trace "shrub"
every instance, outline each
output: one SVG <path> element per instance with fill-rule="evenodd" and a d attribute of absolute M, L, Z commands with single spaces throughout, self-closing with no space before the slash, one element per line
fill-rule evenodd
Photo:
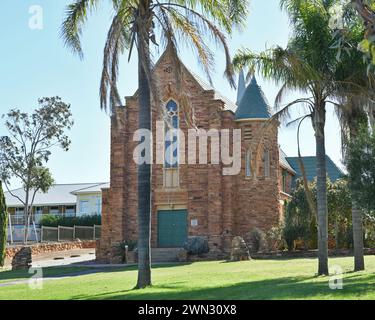
<path fill-rule="evenodd" d="M 40 221 L 40 225 L 42 226 L 51 227 L 64 226 L 68 227 L 79 226 L 88 226 L 101 225 L 101 216 L 99 215 L 86 216 L 74 217 L 68 217 L 52 215 L 43 215 Z"/>
<path fill-rule="evenodd" d="M 301 226 L 292 224 L 285 224 L 283 230 L 283 237 L 286 243 L 288 250 L 289 251 L 293 251 L 295 248 L 295 241 L 300 238 L 301 233 Z"/>
<path fill-rule="evenodd" d="M 254 228 L 249 232 L 248 237 L 248 246 L 251 252 L 257 253 L 257 252 L 261 250 L 262 251 L 266 250 L 267 248 L 266 236 L 264 232 L 257 228 Z"/>
<path fill-rule="evenodd" d="M 120 246 L 125 253 L 125 249 L 126 245 L 128 247 L 128 251 L 134 251 L 137 247 L 137 241 L 135 240 L 125 240 L 127 241 L 123 241 L 120 245 Z"/>
<path fill-rule="evenodd" d="M 198 255 L 210 252 L 209 251 L 209 248 L 207 239 L 205 237 L 195 236 L 193 237 L 189 237 L 187 241 L 186 241 L 184 245 L 184 249 L 189 253 L 187 254 Z"/>
<path fill-rule="evenodd" d="M 266 232 L 266 236 L 267 248 L 271 251 L 277 251 L 283 248 L 284 241 L 283 238 L 283 231 L 282 226 L 275 226 Z"/>

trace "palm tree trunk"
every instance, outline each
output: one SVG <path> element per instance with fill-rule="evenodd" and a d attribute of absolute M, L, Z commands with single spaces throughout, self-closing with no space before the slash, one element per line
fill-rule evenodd
<path fill-rule="evenodd" d="M 317 165 L 316 169 L 317 173 L 317 203 L 318 225 L 318 258 L 319 262 L 318 267 L 318 275 L 328 275 L 328 214 L 327 207 L 326 164 L 325 141 L 324 129 L 325 125 L 325 106 L 323 102 L 314 112 L 313 123 L 316 141 L 316 157 Z"/>
<path fill-rule="evenodd" d="M 138 164 L 137 177 L 138 175 L 138 273 L 137 288 L 144 288 L 151 285 L 151 249 L 150 251 L 151 242 L 151 164 L 149 163 Z M 138 117 L 139 123 L 139 129 L 146 129 L 151 135 L 151 98 L 150 79 L 151 69 L 149 43 L 149 34 L 146 27 L 148 19 L 146 7 L 140 8 L 140 22 L 138 25 L 138 59 L 139 105 L 139 113 Z M 151 146 L 146 151 L 145 158 L 151 159 Z"/>
<path fill-rule="evenodd" d="M 354 271 L 360 271 L 365 270 L 364 260 L 364 256 L 363 227 L 363 219 L 362 212 L 355 202 L 356 201 L 352 201 L 352 222 L 353 238 L 354 260 Z M 350 138 L 351 141 L 355 140 L 357 136 L 357 132 L 356 128 L 359 124 L 356 122 L 351 122 L 349 126 Z"/>
<path fill-rule="evenodd" d="M 339 223 L 338 218 L 339 217 L 335 216 L 334 226 L 335 238 L 335 249 L 338 250 L 339 248 Z"/>
<path fill-rule="evenodd" d="M 363 247 L 364 249 L 363 234 L 363 218 L 361 210 L 360 210 L 353 201 L 352 206 L 352 217 L 353 235 L 354 257 L 354 271 L 358 271 L 365 270 L 364 259 L 364 252 Z"/>

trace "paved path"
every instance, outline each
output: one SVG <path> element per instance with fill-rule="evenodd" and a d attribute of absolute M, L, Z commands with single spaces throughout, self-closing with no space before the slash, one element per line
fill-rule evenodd
<path fill-rule="evenodd" d="M 70 250 L 59 252 L 50 253 L 46 253 L 34 256 L 33 257 L 32 267 L 41 267 L 46 268 L 44 267 L 62 266 L 66 266 L 79 263 L 83 263 L 91 261 L 95 261 L 95 249 L 73 249 L 75 250 Z"/>

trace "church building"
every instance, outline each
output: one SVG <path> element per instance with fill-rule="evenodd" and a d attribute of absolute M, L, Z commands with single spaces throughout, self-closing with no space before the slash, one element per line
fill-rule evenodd
<path fill-rule="evenodd" d="M 278 143 L 278 123 L 274 121 L 270 122 L 271 114 L 270 107 L 254 76 L 247 87 L 243 74 L 239 75 L 238 100 L 236 104 L 226 98 L 183 65 L 183 91 L 188 93 L 190 102 L 194 109 L 196 127 L 204 130 L 217 129 L 241 129 L 241 169 L 237 175 L 223 175 L 223 164 L 178 164 L 173 165 L 159 164 L 152 164 L 152 248 L 178 248 L 183 246 L 188 237 L 201 236 L 207 238 L 211 254 L 222 257 L 229 253 L 233 237 L 240 236 L 246 238 L 250 231 L 256 227 L 265 232 L 281 222 L 284 201 L 290 197 L 292 180 L 296 173 L 287 160 Z M 97 259 L 108 262 L 113 261 L 114 248 L 124 241 L 137 241 L 137 166 L 133 158 L 133 151 L 139 143 L 133 141 L 134 132 L 138 129 L 138 99 L 137 94 L 126 98 L 126 106 L 117 108 L 112 120 L 111 135 L 111 161 L 110 188 L 103 189 L 102 210 L 102 235 L 97 247 Z M 180 108 L 181 91 L 176 86 L 173 61 L 164 53 L 155 66 L 153 72 L 158 81 L 159 90 L 164 102 L 165 113 L 160 112 L 156 106 L 152 107 L 153 134 L 155 134 L 156 121 L 163 121 L 163 113 L 170 116 L 174 127 L 187 134 L 189 127 Z M 154 139 L 154 149 L 158 148 Z"/>

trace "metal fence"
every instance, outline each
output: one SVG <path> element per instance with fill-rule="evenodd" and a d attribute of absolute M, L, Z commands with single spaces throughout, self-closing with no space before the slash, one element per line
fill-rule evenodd
<path fill-rule="evenodd" d="M 35 242 L 64 242 L 78 240 L 96 240 L 100 238 L 101 232 L 101 226 L 96 225 L 91 227 L 81 226 L 67 227 L 63 226 L 53 227 L 48 227 L 44 226 L 35 228 L 31 225 L 28 232 L 28 241 Z M 24 241 L 25 226 L 13 226 L 10 228 L 8 228 L 8 233 L 7 240 L 9 243 L 20 242 Z"/>
<path fill-rule="evenodd" d="M 58 228 L 41 226 L 41 234 L 40 241 L 43 242 L 55 242 L 59 241 L 58 230 Z"/>
<path fill-rule="evenodd" d="M 13 226 L 9 227 L 8 225 L 7 232 L 7 242 L 11 243 L 12 242 L 22 242 L 24 241 L 25 231 L 25 227 L 23 226 Z M 28 230 L 28 241 L 35 242 L 35 241 L 39 241 L 41 236 L 41 228 L 35 228 L 31 225 Z"/>
<path fill-rule="evenodd" d="M 101 226 L 96 225 L 91 227 L 85 226 L 64 227 L 64 226 L 53 227 L 49 227 L 41 226 L 41 242 L 52 242 L 73 241 L 78 239 L 81 240 L 96 240 L 100 238 L 101 232 Z"/>

